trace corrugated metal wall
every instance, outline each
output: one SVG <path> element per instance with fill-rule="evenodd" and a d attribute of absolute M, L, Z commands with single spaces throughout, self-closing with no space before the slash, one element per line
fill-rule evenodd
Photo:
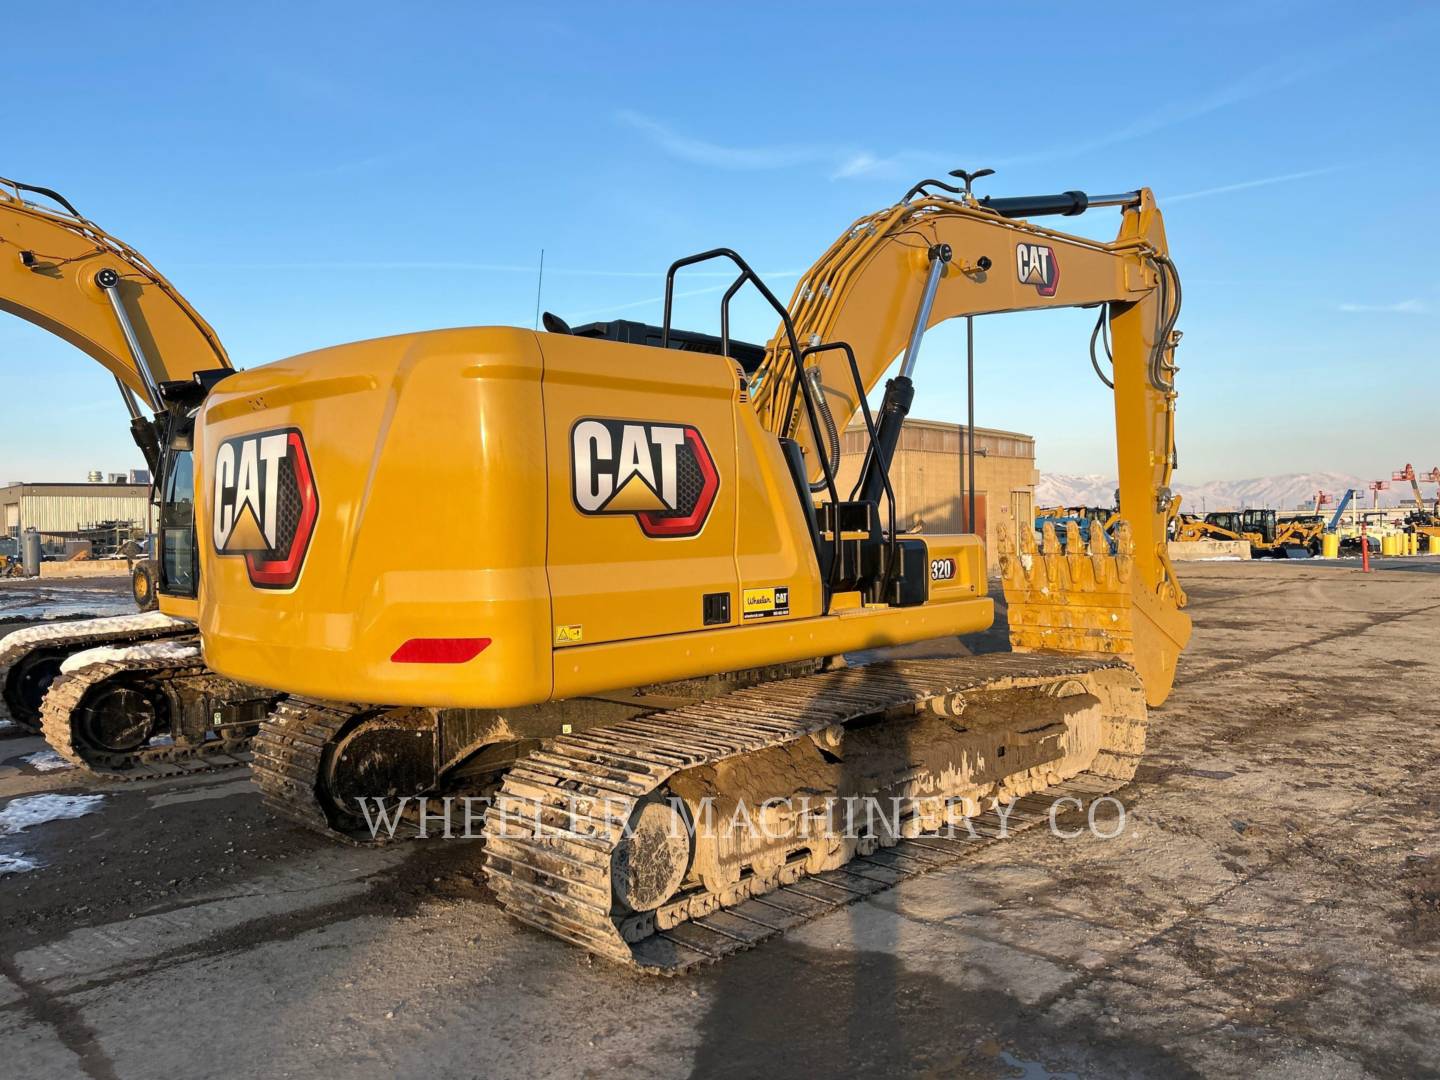
<path fill-rule="evenodd" d="M 148 488 L 125 485 L 103 485 L 65 487 L 42 485 L 16 485 L 0 491 L 0 521 L 8 533 L 33 527 L 41 532 L 71 532 L 90 527 L 102 521 L 127 521 L 144 526 L 148 521 L 149 509 Z"/>
<path fill-rule="evenodd" d="M 145 496 L 99 495 L 69 496 L 23 495 L 20 504 L 21 523 L 24 528 L 35 528 L 42 532 L 67 532 L 89 527 L 101 521 L 119 520 L 142 524 L 147 520 L 148 500 Z"/>

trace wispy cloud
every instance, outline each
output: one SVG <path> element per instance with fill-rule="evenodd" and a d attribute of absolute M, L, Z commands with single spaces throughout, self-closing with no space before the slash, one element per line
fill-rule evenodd
<path fill-rule="evenodd" d="M 1325 167 L 1261 178 L 1247 180 L 1175 195 L 1167 195 L 1161 200 L 1165 206 L 1184 201 L 1306 179 L 1333 173 L 1339 170 L 1339 166 Z"/>
<path fill-rule="evenodd" d="M 650 116 L 629 109 L 617 111 L 616 122 L 639 132 L 670 156 L 694 164 L 738 171 L 772 170 L 812 166 L 821 167 L 830 179 L 891 178 L 912 173 L 921 167 L 918 162 L 940 160 L 944 156 L 917 150 L 903 150 L 885 155 L 860 147 L 813 143 L 795 143 L 764 146 L 731 146 L 684 134 Z"/>
<path fill-rule="evenodd" d="M 765 170 L 791 167 L 834 159 L 838 154 L 834 148 L 821 145 L 796 144 L 754 147 L 728 146 L 683 134 L 646 115 L 630 110 L 616 112 L 616 121 L 640 132 L 672 156 L 692 163 L 736 170 Z"/>
<path fill-rule="evenodd" d="M 1314 69 L 1313 63 L 1301 62 L 1284 67 L 1272 64 L 1229 81 L 1195 97 L 1165 104 L 1115 129 L 1088 138 L 1063 142 L 1031 152 L 996 160 L 995 165 L 1031 164 L 1056 159 L 1074 157 L 1145 137 L 1284 87 L 1309 75 Z"/>
<path fill-rule="evenodd" d="M 1413 32 L 1413 26 L 1427 15 L 1416 13 L 1373 27 L 1365 33 L 1349 36 L 1340 43 L 1289 56 L 1233 78 L 1193 97 L 1167 103 L 1113 130 L 1085 139 L 1063 142 L 1031 152 L 989 162 L 994 166 L 1031 163 L 1076 156 L 1147 136 L 1253 99 L 1269 95 L 1304 80 L 1315 77 L 1352 62 L 1355 56 L 1376 51 L 1398 37 Z"/>
<path fill-rule="evenodd" d="M 1386 304 L 1369 304 L 1341 303 L 1336 310 L 1346 313 L 1401 314 L 1427 314 L 1432 308 L 1426 301 L 1416 298 L 1412 298 Z"/>
<path fill-rule="evenodd" d="M 368 271 L 409 272 L 452 271 L 536 275 L 539 271 L 538 259 L 534 264 L 510 264 L 458 261 L 385 261 L 345 260 L 241 263 L 237 262 L 173 264 L 188 269 L 211 269 L 253 271 L 293 271 L 300 272 L 364 270 Z M 661 279 L 665 273 L 661 266 L 651 270 L 616 270 L 552 266 L 546 263 L 545 277 L 558 276 L 633 279 Z M 734 279 L 735 270 L 687 270 L 686 275 L 692 277 L 721 278 Z"/>

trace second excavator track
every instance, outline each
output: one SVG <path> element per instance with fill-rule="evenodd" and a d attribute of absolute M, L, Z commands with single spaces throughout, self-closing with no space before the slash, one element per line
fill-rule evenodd
<path fill-rule="evenodd" d="M 199 658 L 198 648 L 186 649 L 186 638 L 129 647 L 123 659 L 97 661 L 58 676 L 46 694 L 41 715 L 41 730 L 49 745 L 66 760 L 107 778 L 136 781 L 243 766 L 250 762 L 249 746 L 259 717 L 245 714 L 211 721 L 199 738 L 188 738 L 172 729 L 122 749 L 89 742 L 81 725 L 86 697 L 113 680 L 124 680 L 127 686 L 150 691 L 173 702 L 201 703 L 208 716 L 213 702 L 254 702 L 251 715 L 269 707 L 274 697 L 211 672 Z"/>
<path fill-rule="evenodd" d="M 50 675 L 61 662 L 62 656 L 101 646 L 126 647 L 149 641 L 193 634 L 193 626 L 179 619 L 154 611 L 129 615 L 47 623 L 14 631 L 0 638 L 0 686 L 4 686 L 4 694 L 0 698 L 0 719 L 12 720 L 18 734 L 31 734 L 41 730 L 38 707 L 34 716 L 18 714 L 10 699 L 20 690 L 11 684 L 12 670 L 40 651 L 52 654 Z"/>
<path fill-rule="evenodd" d="M 1138 680 L 1126 664 L 1068 657 L 1004 654 L 943 661 L 890 662 L 787 681 L 549 741 L 507 773 L 501 795 L 486 815 L 486 876 L 509 914 L 554 936 L 647 972 L 678 975 L 900 881 L 965 857 L 981 846 L 1045 820 L 1056 798 L 1093 799 L 1127 783 L 1143 750 L 1145 711 Z M 650 802 L 669 780 L 797 745 L 863 719 L 925 711 L 959 719 L 967 702 L 998 690 L 1037 692 L 1083 684 L 1107 699 L 1097 746 L 1009 774 L 991 788 L 988 811 L 966 799 L 953 799 L 917 767 L 909 791 L 907 818 L 898 829 L 829 848 L 811 843 L 806 853 L 756 862 L 753 870 L 730 880 L 702 882 L 687 870 L 686 885 L 649 910 L 628 909 L 619 896 L 627 886 L 644 893 L 657 872 L 643 845 L 629 836 L 644 834 Z M 1005 731 L 1023 743 L 1026 719 L 1018 714 Z M 652 835 L 651 848 L 675 841 Z M 960 817 L 961 830 L 939 828 Z"/>

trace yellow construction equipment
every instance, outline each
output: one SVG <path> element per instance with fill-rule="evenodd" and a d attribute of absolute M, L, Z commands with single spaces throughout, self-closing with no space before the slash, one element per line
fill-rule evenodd
<path fill-rule="evenodd" d="M 1325 523 L 1318 515 L 1307 515 L 1280 521 L 1274 509 L 1248 509 L 1241 511 L 1224 511 L 1207 513 L 1203 519 L 1190 515 L 1182 515 L 1175 528 L 1173 538 L 1178 541 L 1217 539 L 1247 542 L 1253 557 L 1302 558 L 1320 554 Z"/>
<path fill-rule="evenodd" d="M 159 496 L 158 561 L 137 567 L 135 589 L 141 608 L 160 607 L 137 615 L 30 627 L 0 638 L 0 689 L 8 716 L 23 728 L 44 733 L 54 748 L 72 761 L 97 771 L 150 775 L 240 764 L 250 736 L 278 696 L 217 675 L 204 667 L 195 630 L 198 567 L 193 522 L 194 495 L 189 455 L 194 409 L 210 386 L 232 371 L 229 359 L 211 327 L 143 256 L 84 217 L 55 191 L 0 178 L 0 309 L 49 330 L 86 353 L 114 374 L 136 440 L 157 481 Z"/>
<path fill-rule="evenodd" d="M 1164 544 L 1179 504 L 1171 492 L 1180 287 L 1151 192 L 977 199 L 965 186 L 930 180 L 846 230 L 782 305 L 738 254 L 723 248 L 676 262 L 667 277 L 664 325 L 546 323 L 546 333 L 501 327 L 433 331 L 345 345 L 234 374 L 211 329 L 146 262 L 49 192 L 9 182 L 0 207 L 0 304 L 82 347 L 117 376 L 138 440 L 159 476 L 158 611 L 53 639 L 0 641 L 7 701 L 40 702 L 47 735 L 66 753 L 102 767 L 158 767 L 170 738 L 191 764 L 232 756 L 254 729 L 255 709 L 279 701 L 256 737 L 255 776 L 269 804 L 300 822 L 364 839 L 375 832 L 367 800 L 403 815 L 410 797 L 461 792 L 495 796 L 485 819 L 487 876 L 507 911 L 562 938 L 646 969 L 683 970 L 778 929 L 746 903 L 760 895 L 781 911 L 802 878 L 831 890 L 946 855 L 901 841 L 1029 797 L 1107 792 L 1130 779 L 1143 749 L 1147 706 L 1167 697 L 1190 626 Z M 951 317 L 1093 305 L 1113 344 L 1113 386 L 1120 483 L 1115 549 L 1023 531 L 1001 553 L 1013 655 L 846 666 L 844 653 L 985 629 L 995 618 L 979 537 L 899 534 L 888 475 L 926 328 Z M 737 267 L 716 338 L 672 328 L 669 303 L 679 271 L 715 258 Z M 765 349 L 729 339 L 729 300 L 747 283 L 775 308 L 780 326 Z M 862 409 L 871 444 L 853 491 L 837 491 L 834 429 Z M 1118 239 L 1101 243 L 1032 223 L 1098 205 L 1122 209 Z M 865 397 L 900 354 L 877 418 Z M 857 823 L 847 810 L 857 801 L 893 809 Z"/>
<path fill-rule="evenodd" d="M 1396 481 L 1408 481 L 1412 488 L 1415 509 L 1405 516 L 1404 530 L 1413 537 L 1409 549 L 1409 554 L 1421 554 L 1422 540 L 1423 536 L 1432 548 L 1436 541 L 1440 541 L 1440 487 L 1432 504 L 1427 504 L 1420 487 L 1420 480 L 1440 485 L 1440 467 L 1432 468 L 1428 473 L 1418 474 L 1411 464 L 1407 463 L 1403 470 L 1393 472 L 1392 479 Z"/>
<path fill-rule="evenodd" d="M 930 180 L 846 229 L 782 305 L 738 253 L 721 248 L 677 261 L 667 275 L 664 325 L 546 323 L 546 333 L 496 326 L 415 333 L 324 349 L 230 376 L 208 392 L 195 421 L 202 643 L 215 671 L 290 693 L 256 736 L 255 776 L 270 805 L 301 822 L 365 839 L 371 798 L 482 791 L 496 796 L 486 818 L 486 874 L 508 912 L 557 936 L 641 967 L 677 970 L 737 948 L 742 906 L 961 817 L 1038 792 L 1105 791 L 1128 780 L 1143 749 L 1146 706 L 1166 699 L 1190 626 L 1164 543 L 1179 501 L 1171 495 L 1179 284 L 1151 192 L 977 200 L 966 187 Z M 995 617 L 978 536 L 899 534 L 888 475 L 926 328 L 962 315 L 1093 305 L 1111 335 L 1122 520 L 1115 553 L 1013 537 L 1001 557 L 1014 655 L 844 666 L 843 653 L 983 630 Z M 715 339 L 674 329 L 669 314 L 677 274 L 712 259 L 735 266 Z M 748 283 L 775 309 L 780 326 L 764 350 L 730 340 L 729 300 Z M 1120 206 L 1118 239 L 1101 243 L 1034 224 L 1032 217 Z M 854 490 L 838 492 L 833 439 L 860 408 L 871 442 Z M 897 807 L 888 824 L 842 829 L 833 806 L 854 798 Z M 701 825 L 715 807 L 764 809 L 765 828 Z M 876 417 L 865 396 L 900 355 Z"/>

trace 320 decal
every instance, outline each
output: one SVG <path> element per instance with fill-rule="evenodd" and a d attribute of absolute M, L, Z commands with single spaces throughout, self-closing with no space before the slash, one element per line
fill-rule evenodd
<path fill-rule="evenodd" d="M 583 515 L 633 515 L 646 537 L 681 538 L 699 534 L 714 504 L 720 477 L 702 435 L 695 426 L 605 418 L 581 418 L 571 427 L 573 504 Z"/>

